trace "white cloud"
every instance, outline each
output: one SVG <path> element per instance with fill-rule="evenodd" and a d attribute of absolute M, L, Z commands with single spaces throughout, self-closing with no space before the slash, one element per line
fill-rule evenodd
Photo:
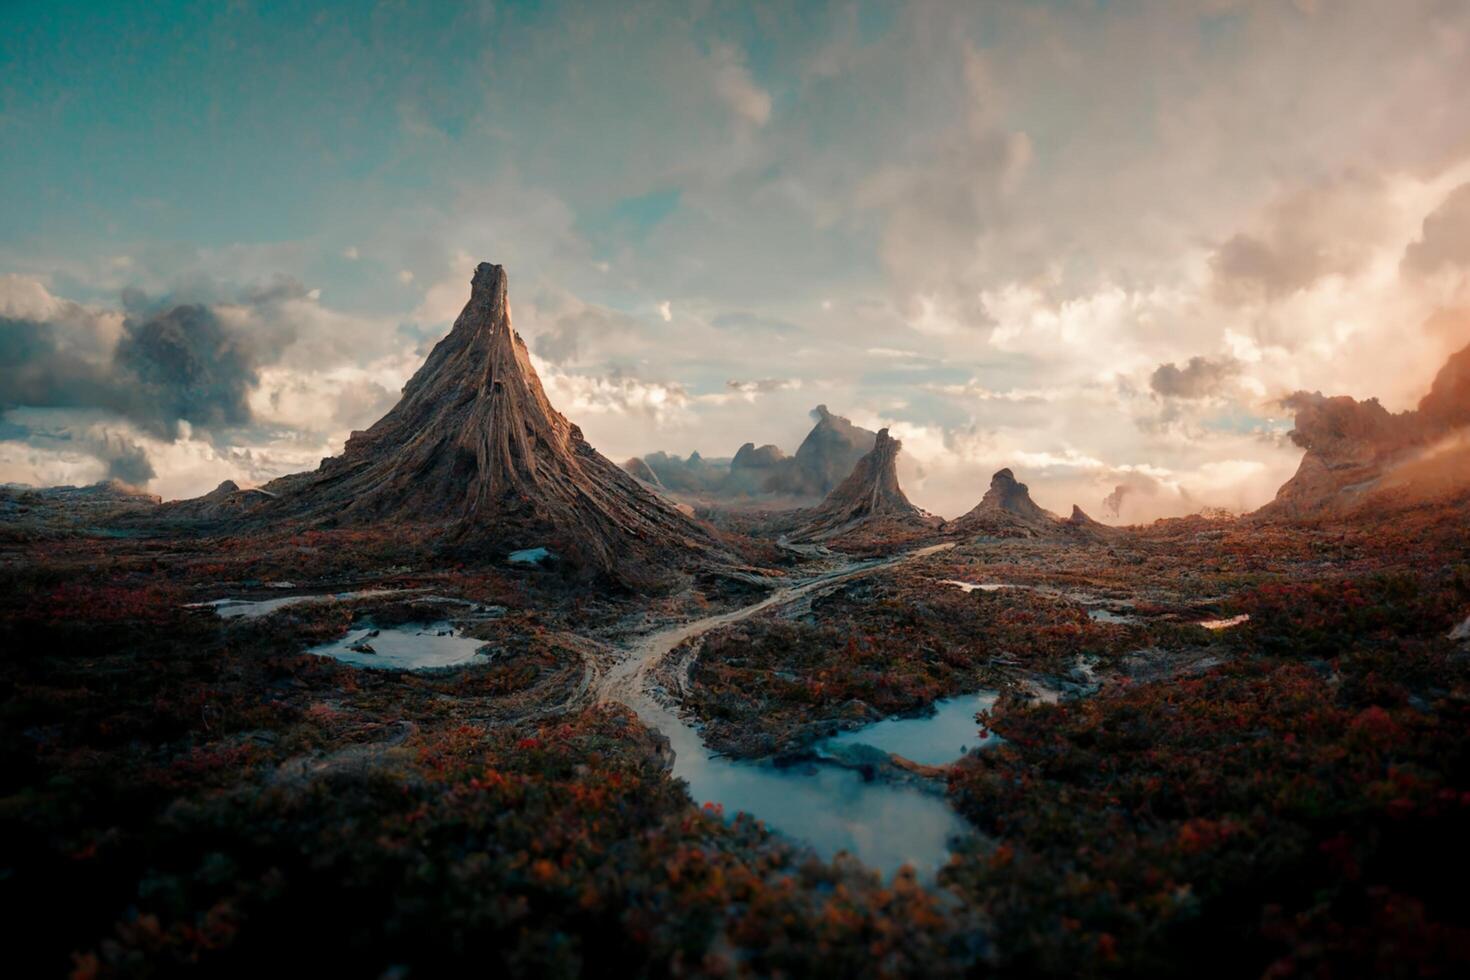
<path fill-rule="evenodd" d="M 711 51 L 710 62 L 715 90 L 720 99 L 741 119 L 756 126 L 764 126 L 770 119 L 772 108 L 771 95 L 753 81 L 740 53 L 730 45 L 718 45 Z"/>

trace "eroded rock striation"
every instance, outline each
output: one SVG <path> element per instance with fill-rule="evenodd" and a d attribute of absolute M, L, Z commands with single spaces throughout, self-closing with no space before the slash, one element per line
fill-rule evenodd
<path fill-rule="evenodd" d="M 854 424 L 846 418 L 833 414 L 824 403 L 811 411 L 815 424 L 788 463 L 775 472 L 765 486 L 766 492 L 793 496 L 820 497 L 833 491 L 875 447 L 877 434 Z"/>
<path fill-rule="evenodd" d="M 859 460 L 845 480 L 832 490 L 819 506 L 808 511 L 793 538 L 804 541 L 822 541 L 852 531 L 862 525 L 879 521 L 925 527 L 937 526 L 938 520 L 909 501 L 899 485 L 895 463 L 902 444 L 891 437 L 886 428 L 876 433 L 873 448 Z"/>
<path fill-rule="evenodd" d="M 1306 451 L 1295 475 L 1279 489 L 1275 499 L 1256 513 L 1263 518 L 1294 518 L 1348 510 L 1389 489 L 1413 490 L 1412 483 L 1426 484 L 1459 483 L 1465 447 L 1456 445 L 1470 425 L 1470 346 L 1449 357 L 1415 410 L 1391 414 L 1375 399 L 1360 401 L 1348 396 L 1327 397 L 1318 392 L 1297 391 L 1283 402 L 1297 413 L 1290 439 Z"/>
<path fill-rule="evenodd" d="M 1042 508 L 1031 499 L 1026 485 L 1017 481 L 1010 468 L 1003 468 L 993 475 L 990 486 L 980 502 L 971 511 L 949 523 L 945 530 L 958 534 L 969 536 L 983 535 L 997 537 L 1032 537 L 1058 534 L 1063 528 L 1063 522 L 1058 516 Z"/>
<path fill-rule="evenodd" d="M 156 515 L 157 519 L 169 521 L 186 521 L 207 522 L 224 520 L 250 513 L 270 503 L 274 496 L 266 490 L 251 488 L 242 488 L 232 480 L 224 480 L 212 491 L 200 497 L 173 501 L 162 505 Z"/>
<path fill-rule="evenodd" d="M 484 262 L 474 272 L 469 301 L 451 329 L 404 388 L 400 402 L 368 430 L 353 433 L 341 455 L 324 460 L 316 471 L 282 477 L 264 488 L 274 499 L 257 513 L 327 524 L 374 525 L 401 523 L 441 527 L 467 545 L 492 551 L 546 546 L 582 567 L 624 571 L 642 564 L 688 564 L 722 552 L 710 528 L 681 513 L 589 445 L 578 428 L 552 407 L 530 362 L 524 341 L 512 329 L 505 270 Z"/>

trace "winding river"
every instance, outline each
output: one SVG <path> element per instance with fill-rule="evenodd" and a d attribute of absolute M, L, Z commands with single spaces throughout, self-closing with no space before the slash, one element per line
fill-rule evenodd
<path fill-rule="evenodd" d="M 674 754 L 673 776 L 685 780 L 696 803 L 718 805 L 728 817 L 744 812 L 828 858 L 845 851 L 888 876 L 906 864 L 928 879 L 946 862 L 954 839 L 967 833 L 967 826 L 945 801 L 941 786 L 916 779 L 899 781 L 865 778 L 863 767 L 838 760 L 868 750 L 895 754 L 927 766 L 943 766 L 982 744 L 973 716 L 995 701 L 989 691 L 940 701 L 928 717 L 887 719 L 819 742 L 808 761 L 779 767 L 768 761 L 733 760 L 710 752 L 697 731 L 656 695 L 655 677 L 677 648 L 690 639 L 864 576 L 953 547 L 949 542 L 887 558 L 859 562 L 789 585 L 748 606 L 638 636 L 620 660 L 592 682 L 591 698 L 600 703 L 620 703 L 634 710 L 642 721 L 668 739 Z M 466 636 L 448 620 L 430 624 L 354 629 L 343 637 L 308 651 L 368 669 L 418 670 L 451 667 L 475 661 L 481 641 Z M 396 594 L 396 590 L 370 590 L 361 592 L 251 600 L 226 599 L 199 604 L 226 618 L 263 616 L 290 605 Z"/>
<path fill-rule="evenodd" d="M 952 840 L 966 832 L 966 825 L 939 794 L 911 784 L 869 781 L 856 769 L 816 762 L 780 768 L 764 761 L 733 760 L 710 753 L 695 729 L 653 695 L 653 674 L 684 641 L 845 582 L 953 547 L 944 544 L 911 551 L 894 558 L 865 562 L 788 586 L 749 606 L 664 629 L 638 639 L 626 656 L 602 677 L 596 691 L 598 701 L 622 703 L 633 709 L 644 723 L 667 737 L 674 752 L 673 775 L 686 781 L 696 803 L 719 804 L 727 815 L 743 812 L 759 818 L 770 827 L 808 844 L 825 858 L 846 851 L 887 876 L 907 863 L 927 878 L 946 862 Z M 883 721 L 829 740 L 831 744 L 865 744 L 934 765 L 954 761 L 966 744 L 979 744 L 973 713 L 986 705 L 986 694 L 939 702 L 934 717 Z"/>

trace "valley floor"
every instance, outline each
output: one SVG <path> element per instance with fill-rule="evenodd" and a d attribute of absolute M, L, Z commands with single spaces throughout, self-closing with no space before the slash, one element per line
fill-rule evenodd
<path fill-rule="evenodd" d="M 776 593 L 595 596 L 547 568 L 438 568 L 349 532 L 303 534 L 262 550 L 192 541 L 58 539 L 1 553 L 0 883 L 20 975 L 149 976 L 187 972 L 254 974 L 282 963 L 352 975 L 436 976 L 466 962 L 521 975 L 1010 975 L 1427 976 L 1463 974 L 1470 962 L 1463 834 L 1470 820 L 1470 645 L 1451 635 L 1470 612 L 1470 546 L 1461 507 L 1350 527 L 1175 520 L 1103 543 L 979 540 L 886 562 L 806 564 Z M 884 874 L 793 838 L 692 796 L 670 751 L 721 765 L 781 765 L 897 784 L 934 802 L 960 832 L 938 867 Z M 894 715 L 922 716 L 937 699 L 987 689 L 998 698 L 973 729 L 978 749 L 942 766 L 891 757 L 832 758 L 831 736 Z M 486 645 L 469 666 L 426 672 L 371 670 L 306 652 L 354 631 L 445 620 Z M 200 601 L 399 590 L 285 605 L 268 615 L 221 617 Z"/>

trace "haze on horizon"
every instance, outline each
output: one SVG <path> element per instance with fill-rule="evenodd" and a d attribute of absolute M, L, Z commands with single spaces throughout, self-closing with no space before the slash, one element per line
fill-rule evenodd
<path fill-rule="evenodd" d="M 1298 389 L 1380 398 L 1392 411 L 1413 407 L 1446 355 L 1470 339 L 1470 5 L 1446 0 L 1166 0 L 1126 3 L 963 4 L 474 4 L 456 13 L 385 2 L 314 10 L 310 5 L 10 4 L 0 55 L 0 482 L 85 483 L 114 476 L 172 498 L 312 467 L 381 415 L 465 302 L 475 262 L 500 262 L 509 270 L 513 315 L 554 404 L 612 459 L 658 450 L 728 457 L 746 440 L 796 449 L 816 404 L 902 439 L 901 480 L 914 503 L 950 517 L 974 506 L 997 468 L 1011 466 L 1043 506 L 1125 521 L 1265 502 L 1298 464 L 1281 398 Z M 1100 502 L 1125 485 L 1116 517 Z"/>

